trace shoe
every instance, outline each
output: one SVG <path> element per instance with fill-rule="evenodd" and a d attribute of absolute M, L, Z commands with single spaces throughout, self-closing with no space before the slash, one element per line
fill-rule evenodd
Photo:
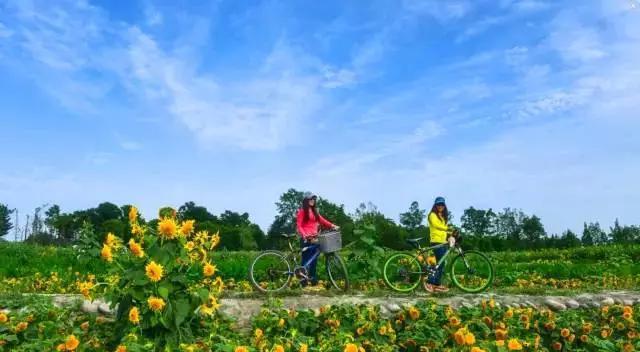
<path fill-rule="evenodd" d="M 444 293 L 450 291 L 448 290 L 450 289 L 445 286 L 439 285 L 434 287 L 436 292 L 439 292 Z"/>
<path fill-rule="evenodd" d="M 425 290 L 430 293 L 435 293 L 436 291 L 435 285 L 427 283 L 424 286 Z"/>

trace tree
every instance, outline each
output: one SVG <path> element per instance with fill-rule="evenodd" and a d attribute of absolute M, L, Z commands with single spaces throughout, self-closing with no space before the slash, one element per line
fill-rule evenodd
<path fill-rule="evenodd" d="M 44 222 L 48 229 L 50 233 L 54 236 L 59 237 L 59 232 L 56 224 L 60 216 L 60 207 L 55 204 L 49 207 L 45 213 L 45 218 Z"/>
<path fill-rule="evenodd" d="M 607 236 L 605 232 L 600 228 L 600 224 L 598 222 L 594 223 L 589 223 L 588 225 L 585 221 L 584 225 L 581 241 L 583 245 L 588 246 L 606 243 L 607 241 Z"/>
<path fill-rule="evenodd" d="M 575 233 L 570 230 L 566 230 L 562 235 L 559 240 L 559 244 L 558 242 L 560 248 L 569 248 L 578 247 L 581 245 L 581 241 L 578 238 Z"/>
<path fill-rule="evenodd" d="M 467 233 L 476 236 L 491 236 L 495 234 L 496 216 L 492 209 L 487 210 L 477 209 L 472 207 L 465 209 L 461 219 L 461 228 Z"/>
<path fill-rule="evenodd" d="M 407 228 L 410 231 L 416 230 L 420 227 L 424 220 L 426 216 L 426 210 L 420 208 L 418 201 L 413 201 L 410 206 L 408 211 L 400 214 L 400 224 Z"/>
<path fill-rule="evenodd" d="M 217 222 L 217 217 L 209 212 L 206 207 L 197 205 L 192 201 L 190 201 L 179 207 L 178 212 L 178 217 L 183 220 L 195 220 L 196 224 L 205 222 L 210 221 Z"/>
<path fill-rule="evenodd" d="M 628 244 L 636 242 L 640 240 L 640 228 L 635 226 L 620 226 L 618 219 L 616 219 L 613 228 L 611 228 L 610 237 L 612 242 L 617 243 L 624 244 Z"/>
<path fill-rule="evenodd" d="M 9 233 L 9 232 L 13 227 L 13 225 L 11 221 L 11 215 L 14 211 L 15 210 L 10 210 L 7 205 L 3 204 L 0 204 L 0 238 L 1 238 Z"/>
<path fill-rule="evenodd" d="M 495 220 L 495 228 L 497 235 L 510 241 L 516 244 L 522 239 L 522 223 L 526 215 L 521 211 L 508 208 L 504 208 L 503 212 L 498 213 Z"/>
<path fill-rule="evenodd" d="M 526 242 L 522 247 L 534 248 L 539 247 L 543 238 L 546 237 L 546 232 L 540 218 L 535 215 L 531 216 L 532 217 L 525 216 L 522 220 L 521 226 L 523 238 Z"/>

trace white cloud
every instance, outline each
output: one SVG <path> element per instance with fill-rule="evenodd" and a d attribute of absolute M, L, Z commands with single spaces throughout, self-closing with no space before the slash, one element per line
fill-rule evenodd
<path fill-rule="evenodd" d="M 11 37 L 13 35 L 13 31 L 12 31 L 8 28 L 1 22 L 0 23 L 0 39 L 3 39 Z"/>
<path fill-rule="evenodd" d="M 405 10 L 412 14 L 432 17 L 437 20 L 443 22 L 460 19 L 469 13 L 473 7 L 470 1 L 454 0 L 443 1 L 435 0 L 404 0 L 402 4 Z"/>
<path fill-rule="evenodd" d="M 146 2 L 144 8 L 144 13 L 146 20 L 146 24 L 149 26 L 154 26 L 161 25 L 163 22 L 163 17 L 162 13 L 155 8 L 151 2 Z"/>
<path fill-rule="evenodd" d="M 345 69 L 335 69 L 330 67 L 326 67 L 324 71 L 324 80 L 322 84 L 324 88 L 337 88 L 351 85 L 356 82 L 356 74 L 354 71 Z"/>
<path fill-rule="evenodd" d="M 125 150 L 130 151 L 134 151 L 142 149 L 142 144 L 134 141 L 123 141 L 121 142 L 120 143 L 120 147 Z"/>

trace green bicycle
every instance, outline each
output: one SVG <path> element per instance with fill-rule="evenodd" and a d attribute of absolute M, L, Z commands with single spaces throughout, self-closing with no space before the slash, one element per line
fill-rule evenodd
<path fill-rule="evenodd" d="M 417 254 L 397 253 L 390 256 L 385 262 L 383 273 L 385 284 L 397 292 L 411 292 L 422 282 L 426 289 L 427 279 L 434 275 L 442 267 L 446 267 L 446 260 L 453 252 L 458 253 L 450 263 L 448 273 L 453 284 L 461 290 L 468 293 L 476 293 L 484 291 L 491 285 L 494 278 L 494 268 L 488 257 L 479 251 L 471 250 L 466 251 L 461 248 L 462 238 L 456 231 L 445 243 L 429 247 L 422 247 L 419 243 L 427 238 L 408 239 L 408 243 L 417 248 Z M 425 254 L 439 247 L 448 247 L 447 251 L 437 263 L 434 257 L 425 258 Z"/>

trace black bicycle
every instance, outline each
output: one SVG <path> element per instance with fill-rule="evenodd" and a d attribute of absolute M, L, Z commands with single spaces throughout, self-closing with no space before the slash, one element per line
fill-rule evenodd
<path fill-rule="evenodd" d="M 340 233 L 336 231 L 330 231 L 319 234 L 316 252 L 303 265 L 299 265 L 301 253 L 292 243 L 299 238 L 296 234 L 280 235 L 288 240 L 288 251 L 268 250 L 260 253 L 252 262 L 250 268 L 250 280 L 256 289 L 263 292 L 277 292 L 289 286 L 294 276 L 301 280 L 309 280 L 309 265 L 323 253 L 325 258 L 325 267 L 328 281 L 337 289 L 344 291 L 349 290 L 349 279 L 345 263 L 337 252 L 340 248 L 336 243 L 340 243 Z M 304 250 L 314 250 L 308 247 Z"/>

